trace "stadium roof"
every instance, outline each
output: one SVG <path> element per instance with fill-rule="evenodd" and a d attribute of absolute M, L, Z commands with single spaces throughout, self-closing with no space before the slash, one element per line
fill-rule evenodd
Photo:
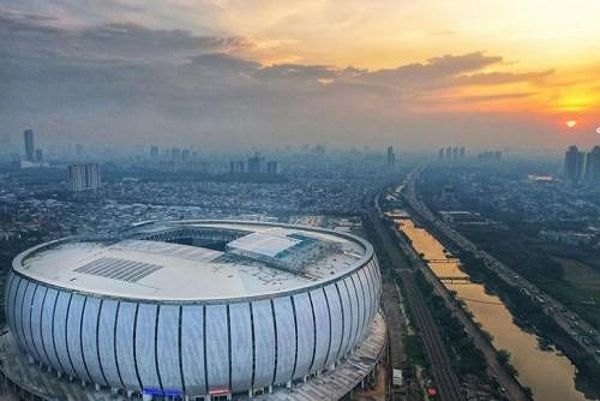
<path fill-rule="evenodd" d="M 18 256 L 13 263 L 14 270 L 33 279 L 58 287 L 122 298 L 167 300 L 205 301 L 258 296 L 299 289 L 342 276 L 352 271 L 370 257 L 370 248 L 364 241 L 348 235 L 325 230 L 257 223 L 223 222 L 216 221 L 200 222 L 189 222 L 151 223 L 136 229 L 136 234 L 114 241 L 104 241 L 65 239 L 33 248 Z M 159 232 L 163 228 L 175 227 L 191 229 L 212 229 L 236 231 L 238 237 L 229 241 L 222 250 L 212 249 L 208 246 L 188 245 L 151 239 L 141 239 L 139 234 Z M 321 246 L 319 254 L 308 259 L 299 272 L 286 271 L 268 263 L 268 258 L 275 258 L 280 253 L 303 242 L 303 238 L 309 238 Z M 241 248 L 265 257 L 261 258 L 242 257 L 227 250 Z"/>

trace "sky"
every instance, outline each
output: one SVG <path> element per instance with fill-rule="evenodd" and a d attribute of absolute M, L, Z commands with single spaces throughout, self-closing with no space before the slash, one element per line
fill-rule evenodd
<path fill-rule="evenodd" d="M 596 130 L 600 125 L 600 0 L 547 1 L 535 0 L 393 0 L 306 0 L 302 1 L 240 0 L 58 0 L 54 1 L 0 0 L 0 136 L 17 144 L 23 129 L 33 127 L 42 142 L 59 141 L 133 146 L 181 146 L 192 145 L 211 149 L 235 149 L 321 143 L 333 147 L 396 145 L 400 149 L 425 150 L 452 144 L 480 148 L 562 149 L 571 142 L 586 148 L 600 142 Z M 565 122 L 576 121 L 570 129 Z"/>

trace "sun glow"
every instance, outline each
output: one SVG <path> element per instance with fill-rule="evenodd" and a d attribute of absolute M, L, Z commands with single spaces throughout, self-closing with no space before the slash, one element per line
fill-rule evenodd
<path fill-rule="evenodd" d="M 559 109 L 566 111 L 578 111 L 587 110 L 595 104 L 597 100 L 593 95 L 589 93 L 582 92 L 578 93 L 569 94 L 562 98 L 559 104 Z"/>
<path fill-rule="evenodd" d="M 575 120 L 569 120 L 565 122 L 566 126 L 569 128 L 573 128 L 577 125 L 577 121 Z"/>

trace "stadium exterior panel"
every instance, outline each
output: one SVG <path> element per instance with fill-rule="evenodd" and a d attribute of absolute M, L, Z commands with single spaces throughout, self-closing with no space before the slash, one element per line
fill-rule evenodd
<path fill-rule="evenodd" d="M 306 380 L 315 374 L 332 369 L 362 343 L 377 312 L 381 291 L 381 278 L 371 245 L 355 236 L 322 229 L 273 224 L 221 221 L 186 221 L 144 224 L 122 236 L 108 240 L 61 240 L 34 248 L 16 257 L 7 282 L 5 296 L 7 323 L 19 346 L 31 359 L 68 377 L 125 392 L 165 396 L 198 396 L 245 393 Z M 306 260 L 285 261 L 288 255 L 299 258 L 297 249 L 309 249 Z M 281 258 L 269 264 L 269 258 Z"/>

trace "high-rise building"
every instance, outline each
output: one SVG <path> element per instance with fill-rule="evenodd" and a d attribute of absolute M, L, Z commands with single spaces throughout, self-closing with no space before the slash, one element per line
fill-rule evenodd
<path fill-rule="evenodd" d="M 496 150 L 492 150 L 488 151 L 482 152 L 477 155 L 478 159 L 482 161 L 500 161 L 502 158 L 502 151 Z"/>
<path fill-rule="evenodd" d="M 245 164 L 247 164 L 243 161 L 236 161 L 232 160 L 231 162 L 230 160 L 230 174 L 241 174 L 245 173 Z"/>
<path fill-rule="evenodd" d="M 459 157 L 460 159 L 464 159 L 466 155 L 466 151 L 464 146 L 462 147 L 460 147 L 459 152 Z"/>
<path fill-rule="evenodd" d="M 577 182 L 581 180 L 583 174 L 584 168 L 584 153 L 578 150 L 577 146 L 573 145 L 568 148 L 565 154 L 565 175 L 567 179 L 573 182 Z"/>
<path fill-rule="evenodd" d="M 442 149 L 439 149 L 438 154 L 438 158 L 439 160 L 443 160 L 444 158 L 444 148 L 440 148 Z"/>
<path fill-rule="evenodd" d="M 96 163 L 76 163 L 68 166 L 68 187 L 73 192 L 78 192 L 100 188 L 101 183 L 101 171 L 99 165 Z"/>
<path fill-rule="evenodd" d="M 396 156 L 395 154 L 392 146 L 388 146 L 387 151 L 387 166 L 388 168 L 392 168 L 395 166 Z"/>
<path fill-rule="evenodd" d="M 187 148 L 183 149 L 181 156 L 183 162 L 187 162 L 190 160 L 191 156 L 191 150 Z"/>
<path fill-rule="evenodd" d="M 76 156 L 78 160 L 81 160 L 83 158 L 84 148 L 82 144 L 76 144 Z"/>
<path fill-rule="evenodd" d="M 263 170 L 263 166 L 262 165 L 264 161 L 264 157 L 260 156 L 261 155 L 257 152 L 254 156 L 250 157 L 247 162 L 248 172 L 250 174 L 259 174 L 264 171 Z"/>
<path fill-rule="evenodd" d="M 585 170 L 585 179 L 589 181 L 596 181 L 600 180 L 600 146 L 596 146 L 587 154 L 587 158 Z"/>
<path fill-rule="evenodd" d="M 459 151 L 458 147 L 453 147 L 452 150 L 452 158 L 453 160 L 457 160 L 458 158 Z"/>
<path fill-rule="evenodd" d="M 273 160 L 269 161 L 268 161 L 266 166 L 267 170 L 267 174 L 272 175 L 276 175 L 279 173 L 279 169 L 278 162 Z"/>
<path fill-rule="evenodd" d="M 34 161 L 34 134 L 33 130 L 29 129 L 28 129 L 24 131 L 24 140 L 25 148 L 26 160 L 32 162 Z"/>
<path fill-rule="evenodd" d="M 181 159 L 181 150 L 178 148 L 176 147 L 171 150 L 171 161 L 175 162 L 179 162 Z"/>
<path fill-rule="evenodd" d="M 36 149 L 35 152 L 35 161 L 38 162 L 43 162 L 43 153 L 42 149 Z"/>
<path fill-rule="evenodd" d="M 452 147 L 451 149 L 451 147 L 447 147 L 445 150 L 445 159 L 447 160 L 451 160 Z"/>
<path fill-rule="evenodd" d="M 157 160 L 159 157 L 159 150 L 158 146 L 154 145 L 150 147 L 150 156 L 152 160 Z"/>

